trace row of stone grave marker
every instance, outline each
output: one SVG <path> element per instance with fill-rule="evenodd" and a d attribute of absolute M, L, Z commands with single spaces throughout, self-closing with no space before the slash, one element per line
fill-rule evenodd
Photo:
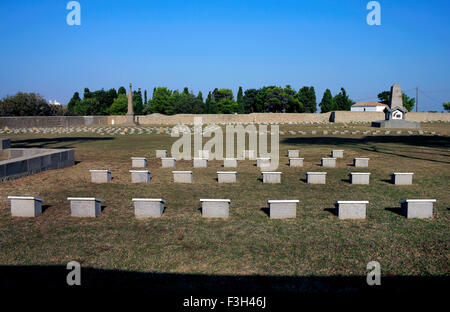
<path fill-rule="evenodd" d="M 106 183 L 112 181 L 111 170 L 102 170 L 94 169 L 90 170 L 91 176 L 91 182 L 98 183 Z M 147 170 L 130 170 L 131 178 L 131 182 L 135 183 L 150 182 L 151 178 L 151 171 Z M 402 173 L 399 172 L 391 174 L 391 180 L 392 184 L 401 185 L 408 185 L 412 184 L 413 173 Z M 351 184 L 370 184 L 370 173 L 366 172 L 350 172 L 349 176 Z M 173 175 L 173 179 L 175 183 L 193 183 L 193 171 L 172 171 Z M 310 184 L 325 184 L 327 172 L 306 172 L 306 182 Z M 220 183 L 233 183 L 237 182 L 237 171 L 217 171 L 217 181 Z M 344 158 L 344 150 L 331 150 L 332 158 L 322 158 L 321 163 L 323 167 L 335 167 L 337 158 Z M 281 176 L 282 172 L 268 171 L 261 171 L 263 183 L 281 183 Z M 156 150 L 156 157 L 161 159 L 162 163 L 162 167 L 175 167 L 176 159 L 167 157 L 168 153 L 167 150 Z M 298 158 L 300 150 L 288 150 L 288 154 L 290 166 L 299 167 L 303 166 L 303 158 Z M 193 163 L 194 167 L 207 167 L 209 151 L 205 150 L 200 150 L 199 155 L 207 158 L 194 158 Z M 143 168 L 147 167 L 147 159 L 144 157 L 132 157 L 132 167 Z M 353 163 L 354 167 L 368 167 L 369 158 L 354 158 Z M 270 158 L 256 158 L 257 166 L 262 169 L 270 164 Z M 225 158 L 223 167 L 237 167 L 237 158 Z M 243 157 L 251 159 L 256 155 L 255 150 L 243 150 Z"/>
<path fill-rule="evenodd" d="M 244 150 L 242 155 L 244 159 L 256 160 L 256 165 L 261 168 L 268 167 L 272 159 L 268 157 L 255 157 L 257 153 L 253 150 Z M 336 167 L 336 162 L 337 158 L 344 158 L 344 150 L 331 150 L 331 158 L 321 158 L 321 167 Z M 167 150 L 156 150 L 156 157 L 161 159 L 161 167 L 176 167 L 176 158 L 172 157 L 167 157 Z M 289 166 L 294 167 L 303 167 L 304 158 L 299 158 L 300 150 L 288 150 Z M 206 167 L 209 159 L 209 151 L 205 150 L 199 150 L 199 158 L 193 158 L 193 167 L 195 168 Z M 143 168 L 147 167 L 147 158 L 143 157 L 132 157 L 132 167 L 137 168 Z M 370 158 L 359 157 L 353 159 L 353 167 L 368 167 Z M 238 158 L 223 158 L 223 167 L 238 167 Z"/>
<path fill-rule="evenodd" d="M 11 215 L 14 217 L 36 217 L 42 213 L 42 205 L 43 199 L 35 197 L 13 196 L 7 196 L 11 203 Z M 102 212 L 101 206 L 102 200 L 94 197 L 70 197 L 66 199 L 70 202 L 71 216 L 76 217 L 88 217 L 95 218 Z M 408 199 L 398 202 L 401 204 L 402 214 L 408 218 L 432 218 L 435 199 Z M 162 216 L 165 208 L 165 200 L 152 198 L 133 198 L 135 218 L 158 218 Z M 336 215 L 341 219 L 366 219 L 366 205 L 370 202 L 366 201 L 334 201 Z M 202 207 L 202 216 L 208 218 L 229 218 L 231 199 L 200 199 Z M 279 219 L 296 218 L 297 214 L 297 205 L 300 200 L 268 200 L 269 210 L 269 217 L 272 219 Z"/>
<path fill-rule="evenodd" d="M 123 135 L 138 134 L 142 135 L 147 134 L 171 134 L 172 130 L 170 127 L 153 128 L 143 127 L 97 127 L 89 128 L 85 127 L 83 128 L 34 128 L 4 129 L 0 129 L 0 134 L 4 133 L 9 134 L 24 134 L 28 133 L 43 134 L 60 134 L 83 133 L 94 133 L 102 135 Z M 297 131 L 290 130 L 286 131 L 279 131 L 279 135 L 305 135 L 309 134 L 314 135 L 346 135 L 348 134 L 357 135 L 361 134 L 366 135 L 375 135 L 379 134 L 386 135 L 395 134 L 399 135 L 403 133 L 400 129 L 392 133 L 389 129 L 383 132 L 378 130 L 372 131 L 368 130 L 362 131 L 358 130 L 352 131 L 347 130 L 341 131 L 333 131 L 325 130 L 321 131 L 317 130 L 305 131 L 301 130 Z M 409 130 L 404 133 L 411 135 L 440 135 L 433 131 L 429 132 L 421 130 L 417 131 L 414 131 Z M 212 128 L 198 132 L 204 135 L 210 133 L 214 130 Z M 192 134 L 197 134 L 198 131 L 191 129 L 188 131 L 177 131 L 180 133 L 184 133 L 188 132 Z M 255 134 L 270 134 L 275 133 L 268 131 L 255 131 Z"/>
<path fill-rule="evenodd" d="M 176 158 L 172 157 L 168 157 L 168 153 L 167 150 L 155 150 L 156 158 L 160 158 L 162 161 L 162 166 L 173 167 L 176 163 Z M 252 160 L 258 160 L 262 161 L 261 165 L 262 164 L 271 160 L 271 158 L 265 157 L 256 157 L 257 154 L 255 150 L 242 150 L 242 158 Z M 147 157 L 132 157 L 132 167 L 147 167 Z M 210 154 L 208 150 L 197 150 L 199 157 L 194 157 L 194 160 L 210 160 Z M 331 151 L 331 158 L 321 158 L 323 159 L 344 158 L 344 150 L 335 149 Z M 354 158 L 354 164 L 358 166 L 368 166 L 368 162 L 369 158 Z M 288 150 L 287 156 L 291 159 L 305 159 L 303 158 L 299 158 L 300 150 Z M 237 166 L 237 162 L 238 158 L 224 158 L 224 166 Z M 355 160 L 362 160 L 361 162 Z M 195 161 L 194 164 L 195 167 Z"/>
<path fill-rule="evenodd" d="M 132 167 L 137 168 L 143 168 L 147 167 L 147 158 L 143 157 L 132 157 Z M 370 158 L 365 158 L 362 157 L 358 158 L 353 158 L 353 167 L 368 167 L 369 162 Z M 337 159 L 335 156 L 330 158 L 321 158 L 321 167 L 336 167 L 336 163 Z M 171 158 L 165 157 L 161 159 L 161 167 L 165 168 L 172 167 L 176 167 L 176 158 Z M 289 167 L 303 167 L 304 158 L 294 157 L 289 157 Z M 256 159 L 256 165 L 261 168 L 268 167 L 270 166 L 271 158 L 269 157 L 260 157 Z M 208 158 L 193 158 L 193 168 L 207 167 Z M 238 158 L 223 158 L 223 167 L 238 167 Z"/>
<path fill-rule="evenodd" d="M 112 174 L 110 170 L 90 170 L 91 176 L 91 182 L 96 183 L 107 183 L 112 181 Z M 395 185 L 411 185 L 413 181 L 413 177 L 414 173 L 404 173 L 396 172 L 391 174 L 391 183 Z M 131 178 L 131 183 L 143 183 L 151 181 L 151 171 L 147 170 L 130 170 Z M 349 180 L 351 184 L 370 184 L 370 177 L 371 173 L 367 172 L 349 172 Z M 326 178 L 327 172 L 306 172 L 306 183 L 311 184 L 326 184 Z M 193 171 L 173 171 L 173 183 L 193 183 Z M 234 171 L 217 171 L 217 179 L 218 183 L 236 183 L 238 172 Z M 281 178 L 282 172 L 268 171 L 261 171 L 263 183 L 281 183 Z"/>
<path fill-rule="evenodd" d="M 10 129 L 6 127 L 0 129 L 0 133 L 31 133 L 35 132 L 40 133 L 70 133 L 85 132 L 83 133 L 94 132 L 110 131 L 118 133 L 133 131 L 139 131 L 152 133 L 153 130 L 156 133 L 170 133 L 172 129 L 172 126 L 162 125 L 157 126 L 143 125 L 134 127 L 110 126 L 102 126 L 91 126 L 53 127 L 38 127 L 16 128 Z M 216 126 L 237 125 L 241 125 L 245 126 L 252 125 L 282 125 L 286 124 L 291 125 L 311 125 L 318 124 L 320 129 L 322 124 L 326 129 L 353 128 L 350 124 L 346 126 L 342 125 L 331 125 L 326 122 L 287 122 L 289 123 L 281 122 L 276 123 L 254 122 L 230 122 L 228 123 L 202 123 L 210 127 Z M 360 125 L 363 123 L 356 122 L 354 124 Z M 190 127 L 191 133 L 195 129 Z M 191 126 L 194 124 L 188 124 L 185 124 Z"/>

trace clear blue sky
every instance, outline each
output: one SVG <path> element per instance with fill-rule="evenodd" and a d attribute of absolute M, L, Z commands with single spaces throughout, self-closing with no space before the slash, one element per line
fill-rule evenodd
<path fill-rule="evenodd" d="M 34 0 L 12 1 L 0 0 L 0 97 L 20 91 L 39 92 L 48 99 L 67 103 L 74 91 L 82 92 L 85 86 L 91 90 L 115 88 L 132 82 L 134 86 L 150 91 L 156 86 L 166 86 L 172 89 L 181 89 L 186 86 L 205 95 L 215 87 L 231 88 L 235 93 L 240 85 L 244 88 L 258 88 L 265 85 L 290 85 L 296 89 L 306 85 L 314 85 L 319 103 L 325 89 L 329 87 L 334 95 L 343 85 L 354 100 L 375 100 L 378 93 L 389 88 L 394 83 L 399 83 L 410 96 L 415 96 L 415 86 L 421 89 L 419 110 L 442 110 L 442 101 L 450 101 L 450 0 L 421 1 L 413 0 L 381 0 L 381 26 L 369 26 L 366 22 L 366 0 L 187 0 L 142 1 L 81 0 L 81 26 L 67 26 L 66 21 L 66 0 Z"/>

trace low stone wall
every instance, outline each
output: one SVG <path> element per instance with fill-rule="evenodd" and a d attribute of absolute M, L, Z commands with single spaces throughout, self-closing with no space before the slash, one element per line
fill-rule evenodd
<path fill-rule="evenodd" d="M 438 113 L 418 112 L 411 112 L 406 114 L 406 120 L 409 121 L 420 122 L 441 121 L 446 122 L 450 122 L 450 113 Z"/>
<path fill-rule="evenodd" d="M 248 123 L 253 122 L 257 123 L 302 122 L 329 122 L 331 113 L 318 114 L 268 113 L 254 113 L 252 114 L 179 114 L 170 116 L 159 114 L 136 116 L 136 120 L 140 125 L 160 124 L 164 125 L 191 124 L 194 122 L 194 117 L 201 117 L 204 124 L 215 123 L 215 124 L 226 123 Z M 0 117 L 0 128 L 7 127 L 11 129 L 18 128 L 25 128 L 68 127 L 84 126 L 95 125 L 120 125 L 126 123 L 126 116 L 58 116 L 38 117 Z"/>
<path fill-rule="evenodd" d="M 383 112 L 364 112 L 356 111 L 352 112 L 346 111 L 334 111 L 336 112 L 332 112 L 330 120 L 331 122 L 342 123 L 357 122 L 355 121 L 364 122 L 370 122 L 380 120 L 384 120 L 385 116 Z"/>
<path fill-rule="evenodd" d="M 384 113 L 380 112 L 359 112 L 338 111 L 321 114 L 293 113 L 263 113 L 241 114 L 181 114 L 169 116 L 158 114 L 143 116 L 136 116 L 136 121 L 142 125 L 159 124 L 163 125 L 192 124 L 194 121 L 194 117 L 201 117 L 204 124 L 237 123 L 265 123 L 296 122 L 300 123 L 305 122 L 336 122 L 340 123 L 361 122 L 369 122 L 380 120 L 384 120 Z M 52 116 L 50 117 L 0 117 L 0 128 L 26 128 L 71 127 L 97 125 L 120 125 L 126 123 L 126 116 Z M 406 120 L 419 122 L 440 121 L 450 122 L 450 113 L 422 113 L 411 112 L 406 115 Z"/>
<path fill-rule="evenodd" d="M 288 113 L 284 114 L 280 113 L 254 113 L 250 114 L 197 114 L 199 115 L 191 114 L 180 114 L 171 116 L 157 115 L 137 116 L 137 121 L 141 124 L 169 124 L 173 125 L 178 124 L 186 124 L 193 123 L 195 117 L 201 117 L 203 123 L 207 124 L 234 123 L 269 123 L 292 122 L 328 122 L 330 118 L 330 113 L 318 114 L 307 114 L 299 113 L 301 114 Z"/>
<path fill-rule="evenodd" d="M 103 125 L 108 124 L 108 116 L 29 116 L 25 117 L 0 117 L 0 128 L 4 128 L 7 127 L 11 129 L 16 128 L 29 128 L 66 127 L 82 126 L 95 125 Z"/>
<path fill-rule="evenodd" d="M 74 153 L 74 149 L 16 149 L 6 149 L 1 151 L 2 155 L 1 156 L 8 159 L 0 161 L 0 182 L 14 179 L 33 174 L 47 170 L 64 168 L 75 164 Z"/>
<path fill-rule="evenodd" d="M 340 123 L 361 122 L 369 122 L 383 120 L 386 118 L 383 112 L 359 112 L 339 111 L 335 111 L 337 112 L 332 112 L 330 120 L 332 122 Z M 450 122 L 450 113 L 438 113 L 416 112 L 410 112 L 406 114 L 406 121 L 422 122 L 439 121 Z"/>

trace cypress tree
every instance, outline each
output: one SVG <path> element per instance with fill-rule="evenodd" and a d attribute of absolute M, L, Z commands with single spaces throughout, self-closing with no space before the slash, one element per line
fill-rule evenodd
<path fill-rule="evenodd" d="M 334 101 L 336 108 L 336 110 L 346 111 L 350 111 L 351 106 L 354 102 L 350 99 L 346 92 L 344 88 L 341 88 L 341 92 L 334 97 Z"/>
<path fill-rule="evenodd" d="M 241 86 L 240 85 L 237 95 L 238 113 L 241 114 L 243 114 L 245 111 L 244 104 L 243 91 Z"/>
<path fill-rule="evenodd" d="M 85 88 L 84 91 L 83 97 L 84 99 L 91 98 L 91 94 L 92 95 L 89 89 L 90 88 Z"/>
<path fill-rule="evenodd" d="M 316 97 L 315 90 L 313 86 L 312 85 L 309 89 L 308 95 L 309 101 L 309 105 L 310 111 L 311 113 L 315 113 L 317 110 L 317 102 Z"/>
<path fill-rule="evenodd" d="M 141 115 L 143 111 L 143 106 L 141 89 L 139 87 L 138 91 L 133 91 L 133 95 L 132 95 L 134 110 L 137 115 Z"/>
<path fill-rule="evenodd" d="M 78 92 L 75 92 L 73 96 L 69 102 L 68 105 L 68 111 L 73 112 L 74 112 L 74 108 L 76 107 L 77 103 L 81 102 L 81 99 Z"/>
<path fill-rule="evenodd" d="M 333 98 L 330 90 L 328 89 L 327 88 L 323 95 L 322 100 L 319 105 L 321 108 L 321 113 L 324 113 L 332 111 L 336 109 L 335 107 Z"/>
<path fill-rule="evenodd" d="M 199 99 L 203 104 L 203 96 L 201 91 L 200 90 L 197 96 L 198 101 Z"/>
<path fill-rule="evenodd" d="M 204 111 L 206 114 L 210 114 L 211 113 L 211 109 L 212 97 L 211 90 L 208 94 L 207 98 L 205 102 L 205 107 Z"/>
<path fill-rule="evenodd" d="M 118 92 L 118 95 L 122 94 L 126 94 L 126 89 L 122 86 L 120 87 L 119 88 L 117 94 Z"/>

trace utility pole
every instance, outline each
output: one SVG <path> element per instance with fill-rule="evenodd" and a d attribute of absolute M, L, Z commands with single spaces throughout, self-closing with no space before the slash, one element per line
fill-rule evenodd
<path fill-rule="evenodd" d="M 418 99 L 419 101 L 418 94 L 418 87 L 416 87 L 416 112 L 418 112 L 418 103 L 419 105 Z"/>

